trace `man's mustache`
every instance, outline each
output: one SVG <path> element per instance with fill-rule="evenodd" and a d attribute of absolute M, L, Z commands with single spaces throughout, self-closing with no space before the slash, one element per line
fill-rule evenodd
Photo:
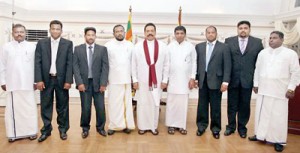
<path fill-rule="evenodd" d="M 152 34 L 148 34 L 147 37 L 152 36 L 154 36 Z"/>

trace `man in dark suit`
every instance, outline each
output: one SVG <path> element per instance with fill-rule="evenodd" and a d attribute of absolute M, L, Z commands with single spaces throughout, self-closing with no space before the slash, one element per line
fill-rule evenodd
<path fill-rule="evenodd" d="M 225 44 L 220 42 L 216 40 L 217 36 L 217 30 L 215 26 L 210 26 L 206 28 L 206 35 L 207 41 L 196 45 L 197 57 L 197 71 L 198 79 L 199 93 L 197 113 L 197 121 L 196 121 L 198 129 L 197 131 L 197 135 L 200 136 L 204 133 L 208 125 L 209 120 L 208 115 L 210 104 L 210 113 L 211 119 L 210 128 L 212 132 L 214 138 L 219 139 L 220 135 L 219 133 L 221 129 L 221 104 L 222 92 L 226 91 L 230 80 L 231 66 L 231 55 L 229 49 Z"/>
<path fill-rule="evenodd" d="M 104 93 L 106 89 L 108 82 L 108 74 L 109 70 L 107 49 L 106 47 L 95 44 L 96 34 L 96 29 L 93 27 L 87 27 L 84 31 L 85 35 L 85 39 L 86 43 L 75 47 L 73 58 L 73 67 L 76 86 L 80 93 L 81 103 L 81 120 L 80 125 L 83 131 L 82 134 L 82 138 L 86 138 L 89 134 L 91 115 L 91 110 L 92 98 L 94 99 L 94 103 L 96 111 L 96 128 L 98 133 L 103 136 L 106 136 L 106 131 L 104 130 L 106 119 L 105 112 L 104 97 Z"/>
<path fill-rule="evenodd" d="M 49 38 L 42 39 L 38 41 L 35 53 L 35 81 L 37 85 L 37 89 L 41 90 L 41 115 L 44 125 L 41 130 L 42 134 L 38 140 L 40 143 L 48 138 L 47 137 L 51 135 L 52 127 L 51 123 L 52 119 L 53 109 L 53 102 L 54 92 L 55 90 L 56 104 L 56 110 L 58 115 L 57 119 L 58 127 L 60 133 L 60 137 L 63 141 L 67 139 L 67 132 L 69 128 L 69 90 L 73 81 L 72 63 L 73 45 L 71 41 L 61 38 L 62 30 L 62 24 L 59 20 L 54 20 L 50 22 L 50 30 L 51 37 Z"/>
<path fill-rule="evenodd" d="M 253 78 L 255 67 L 256 60 L 259 52 L 263 49 L 262 40 L 257 38 L 249 36 L 251 26 L 249 21 L 240 21 L 237 25 L 238 36 L 231 37 L 226 39 L 225 42 L 229 46 L 231 53 L 232 59 L 232 63 L 231 80 L 229 84 L 228 93 L 228 109 L 227 113 L 228 117 L 228 125 L 226 126 L 226 130 L 224 134 L 226 136 L 230 135 L 235 132 L 236 128 L 236 117 L 237 115 L 238 124 L 237 129 L 241 138 L 246 138 L 247 134 L 247 130 L 246 125 L 248 123 L 250 115 L 250 105 L 253 83 Z"/>

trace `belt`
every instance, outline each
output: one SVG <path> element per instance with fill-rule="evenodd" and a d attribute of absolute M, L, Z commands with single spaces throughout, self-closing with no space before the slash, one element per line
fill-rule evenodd
<path fill-rule="evenodd" d="M 58 76 L 56 75 L 58 74 L 54 74 L 50 73 L 49 76 L 54 77 Z"/>

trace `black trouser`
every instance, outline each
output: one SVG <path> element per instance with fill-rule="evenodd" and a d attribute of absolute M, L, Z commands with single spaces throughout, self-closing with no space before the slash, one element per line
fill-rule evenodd
<path fill-rule="evenodd" d="M 221 104 L 222 92 L 218 89 L 209 89 L 207 83 L 207 77 L 205 74 L 205 77 L 202 88 L 199 91 L 198 105 L 197 112 L 197 121 L 196 119 L 198 130 L 204 130 L 207 128 L 209 120 L 209 114 L 208 116 L 209 108 L 209 103 L 210 105 L 210 111 L 211 121 L 210 128 L 212 132 L 220 132 L 221 130 Z"/>
<path fill-rule="evenodd" d="M 53 110 L 53 104 L 54 90 L 55 92 L 56 101 L 57 121 L 59 131 L 65 133 L 68 131 L 69 127 L 69 90 L 61 89 L 63 88 L 59 87 L 58 82 L 56 77 L 50 77 L 49 83 L 41 93 L 40 97 L 41 99 L 41 117 L 43 121 L 44 125 L 40 132 L 43 134 L 50 134 L 52 130 L 52 125 L 51 125 Z"/>
<path fill-rule="evenodd" d="M 235 131 L 236 127 L 236 114 L 237 116 L 238 121 L 238 125 L 237 129 L 240 134 L 244 134 L 247 133 L 247 129 L 246 126 L 249 120 L 250 116 L 250 105 L 252 90 L 252 88 L 242 88 L 240 84 L 238 87 L 234 88 L 229 88 L 228 91 L 228 101 L 227 110 L 228 120 L 228 124 L 226 127 L 227 130 L 230 130 Z"/>
<path fill-rule="evenodd" d="M 81 104 L 81 119 L 80 126 L 82 127 L 83 131 L 88 131 L 90 128 L 91 112 L 92 98 L 94 99 L 94 103 L 96 112 L 96 127 L 97 131 L 104 130 L 104 128 L 106 120 L 105 112 L 104 97 L 104 92 L 102 93 L 98 92 L 100 91 L 95 92 L 93 89 L 93 79 L 89 79 L 88 86 L 88 87 L 85 92 L 80 92 Z"/>

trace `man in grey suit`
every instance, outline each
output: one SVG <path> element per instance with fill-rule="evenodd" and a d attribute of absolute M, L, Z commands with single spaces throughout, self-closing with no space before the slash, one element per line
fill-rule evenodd
<path fill-rule="evenodd" d="M 226 39 L 225 42 L 229 47 L 231 52 L 232 60 L 232 67 L 231 80 L 229 84 L 228 93 L 228 107 L 227 111 L 228 119 L 228 124 L 226 127 L 225 136 L 231 135 L 237 129 L 241 138 L 246 138 L 247 134 L 247 130 L 246 125 L 248 123 L 250 116 L 250 105 L 253 83 L 253 78 L 255 67 L 256 60 L 259 53 L 263 48 L 261 39 L 250 36 L 249 37 L 251 25 L 249 21 L 240 21 L 237 25 L 238 36 L 231 37 Z M 236 115 L 238 122 L 238 126 L 236 126 Z"/>
<path fill-rule="evenodd" d="M 80 125 L 83 131 L 82 134 L 82 138 L 86 138 L 89 134 L 91 115 L 91 110 L 92 98 L 94 99 L 94 103 L 96 112 L 96 129 L 99 134 L 106 137 L 106 131 L 104 130 L 106 119 L 105 112 L 104 97 L 104 93 L 106 89 L 108 82 L 108 75 L 109 69 L 107 48 L 106 47 L 95 44 L 96 34 L 96 29 L 93 27 L 88 27 L 84 29 L 86 43 L 80 45 L 75 47 L 73 58 L 73 67 L 76 86 L 80 93 L 81 103 L 81 118 Z"/>
<path fill-rule="evenodd" d="M 51 37 L 39 40 L 36 47 L 35 56 L 35 70 L 34 74 L 35 80 L 37 87 L 41 92 L 41 115 L 44 125 L 41 130 L 42 134 L 38 140 L 40 143 L 48 138 L 47 137 L 51 135 L 52 127 L 51 123 L 52 119 L 53 109 L 53 102 L 54 92 L 55 90 L 56 104 L 56 110 L 58 115 L 57 119 L 58 127 L 60 133 L 60 137 L 63 141 L 67 139 L 67 132 L 69 128 L 69 90 L 73 81 L 72 63 L 73 45 L 71 41 L 61 38 L 63 24 L 58 20 L 54 20 L 50 22 L 50 30 Z"/>
<path fill-rule="evenodd" d="M 210 26 L 206 28 L 206 35 L 207 41 L 196 45 L 197 57 L 197 70 L 199 93 L 197 113 L 197 119 L 196 121 L 198 129 L 197 131 L 197 135 L 200 136 L 204 133 L 208 125 L 209 121 L 208 114 L 210 104 L 210 113 L 211 119 L 210 128 L 215 139 L 219 139 L 220 135 L 219 133 L 221 130 L 221 104 L 222 92 L 226 91 L 230 80 L 231 66 L 231 55 L 229 49 L 225 44 L 220 42 L 216 40 L 217 36 L 217 30 L 215 26 Z"/>

